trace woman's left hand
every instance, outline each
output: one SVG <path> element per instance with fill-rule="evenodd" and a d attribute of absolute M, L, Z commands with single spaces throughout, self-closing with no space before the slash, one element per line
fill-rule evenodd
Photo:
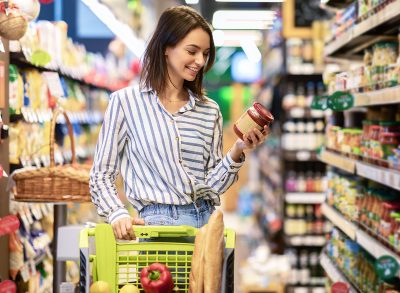
<path fill-rule="evenodd" d="M 264 143 L 269 134 L 269 127 L 265 126 L 262 132 L 256 128 L 251 131 L 243 136 L 243 140 L 241 139 L 237 139 L 230 151 L 231 156 L 234 161 L 236 162 L 240 162 L 240 158 L 243 152 L 247 150 L 252 150 Z"/>
<path fill-rule="evenodd" d="M 265 126 L 263 131 L 262 132 L 256 128 L 255 128 L 251 131 L 248 133 L 243 135 L 243 140 L 240 139 L 236 142 L 243 151 L 248 150 L 252 150 L 264 143 L 269 134 L 269 130 L 268 126 Z"/>

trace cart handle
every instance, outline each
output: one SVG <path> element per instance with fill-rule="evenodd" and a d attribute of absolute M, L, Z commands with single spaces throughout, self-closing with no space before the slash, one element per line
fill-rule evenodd
<path fill-rule="evenodd" d="M 192 237 L 196 236 L 198 229 L 191 226 L 181 225 L 183 226 L 133 226 L 134 234 L 135 232 L 136 237 L 140 238 L 165 237 Z M 235 232 L 231 229 L 226 228 L 224 231 L 224 235 L 226 238 L 226 243 L 225 248 L 235 248 Z"/>
<path fill-rule="evenodd" d="M 140 238 L 165 237 L 192 237 L 196 236 L 198 229 L 190 226 L 139 226 L 135 225 L 133 227 L 136 237 Z M 95 236 L 95 228 L 87 228 L 81 230 L 80 235 L 80 248 L 89 247 L 89 243 L 88 236 Z M 226 228 L 224 231 L 224 235 L 226 238 L 226 248 L 235 248 L 235 233 L 233 229 Z"/>

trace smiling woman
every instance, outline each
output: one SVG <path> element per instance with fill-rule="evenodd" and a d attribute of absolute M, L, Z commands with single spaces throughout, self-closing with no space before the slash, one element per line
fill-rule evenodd
<path fill-rule="evenodd" d="M 161 16 L 155 31 L 144 54 L 142 74 L 138 85 L 124 89 L 112 94 L 99 137 L 92 169 L 90 183 L 92 199 L 100 215 L 105 216 L 112 225 L 116 237 L 120 239 L 133 239 L 132 224 L 161 225 L 189 225 L 199 228 L 206 224 L 216 205 L 220 205 L 220 197 L 238 178 L 237 174 L 244 161 L 244 151 L 253 149 L 265 141 L 267 131 L 256 129 L 250 131 L 244 140 L 238 139 L 224 157 L 222 151 L 222 117 L 218 104 L 205 96 L 202 84 L 204 75 L 213 65 L 215 57 L 215 48 L 210 27 L 203 17 L 190 7 L 180 6 L 167 9 Z M 125 182 L 124 187 L 128 199 L 139 212 L 141 219 L 132 220 L 116 193 L 115 178 L 120 171 Z"/>

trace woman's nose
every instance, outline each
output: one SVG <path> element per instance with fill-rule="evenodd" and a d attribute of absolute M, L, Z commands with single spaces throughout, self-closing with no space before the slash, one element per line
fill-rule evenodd
<path fill-rule="evenodd" d="M 206 60 L 205 56 L 201 53 L 196 56 L 196 61 L 195 61 L 197 65 L 202 66 L 200 67 L 204 66 L 204 65 L 206 61 Z"/>

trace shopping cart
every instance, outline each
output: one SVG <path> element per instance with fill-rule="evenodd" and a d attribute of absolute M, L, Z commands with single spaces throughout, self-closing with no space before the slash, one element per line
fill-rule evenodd
<path fill-rule="evenodd" d="M 103 280 L 109 284 L 113 293 L 118 293 L 120 288 L 129 283 L 138 287 L 143 292 L 140 282 L 140 273 L 141 269 L 153 263 L 157 262 L 166 264 L 171 272 L 175 283 L 179 288 L 179 292 L 188 292 L 192 255 L 194 248 L 194 244 L 185 242 L 189 239 L 193 240 L 197 232 L 195 228 L 188 226 L 133 226 L 137 238 L 147 239 L 152 238 L 152 242 L 116 241 L 111 226 L 107 224 L 99 224 L 94 228 L 87 228 L 82 230 L 80 234 L 80 293 L 88 293 L 91 281 Z M 225 247 L 222 278 L 222 293 L 234 293 L 234 260 L 235 232 L 230 229 L 225 229 Z"/>

